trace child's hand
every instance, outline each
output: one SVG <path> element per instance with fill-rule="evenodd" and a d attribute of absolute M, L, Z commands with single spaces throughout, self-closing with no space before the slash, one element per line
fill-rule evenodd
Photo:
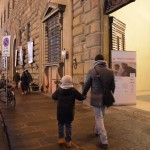
<path fill-rule="evenodd" d="M 86 96 L 83 96 L 84 99 L 83 100 L 87 99 L 86 98 Z"/>

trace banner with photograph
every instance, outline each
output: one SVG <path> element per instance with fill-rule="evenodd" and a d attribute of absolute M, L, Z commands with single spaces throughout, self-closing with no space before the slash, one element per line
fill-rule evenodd
<path fill-rule="evenodd" d="M 16 68 L 17 64 L 18 58 L 17 60 L 18 56 L 18 50 L 16 48 L 15 53 L 15 66 Z"/>
<path fill-rule="evenodd" d="M 29 41 L 28 44 L 28 61 L 29 65 L 31 63 L 33 63 L 33 41 Z"/>
<path fill-rule="evenodd" d="M 19 46 L 19 50 L 20 60 L 20 65 L 23 65 L 23 55 L 22 46 Z"/>
<path fill-rule="evenodd" d="M 114 95 L 115 97 L 116 102 L 114 103 L 117 105 L 127 105 L 136 104 L 136 52 L 134 51 L 117 51 L 113 50 L 112 53 L 112 69 L 114 70 L 115 76 L 115 82 L 116 86 Z"/>

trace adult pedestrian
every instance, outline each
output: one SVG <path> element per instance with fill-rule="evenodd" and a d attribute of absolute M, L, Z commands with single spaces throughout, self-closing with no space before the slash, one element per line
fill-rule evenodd
<path fill-rule="evenodd" d="M 16 71 L 13 78 L 13 81 L 15 81 L 15 89 L 18 89 L 18 85 L 20 80 L 20 76 L 18 72 L 19 71 Z"/>
<path fill-rule="evenodd" d="M 4 72 L 1 76 L 1 79 L 4 80 L 6 79 Z"/>
<path fill-rule="evenodd" d="M 113 93 L 115 89 L 114 75 L 114 71 L 109 68 L 108 69 L 107 63 L 104 59 L 103 55 L 100 54 L 95 57 L 95 60 L 93 68 L 89 70 L 86 81 L 83 88 L 83 95 L 87 96 L 86 95 L 89 89 L 91 88 L 91 101 L 90 103 L 92 107 L 93 105 L 93 109 L 95 117 L 95 125 L 94 130 L 95 134 L 99 135 L 100 139 L 100 141 L 98 144 L 98 146 L 104 149 L 107 149 L 108 147 L 108 141 L 107 132 L 104 125 L 104 115 L 105 107 L 103 104 L 102 95 L 104 90 L 104 86 L 106 90 L 111 90 Z M 99 75 L 96 74 L 99 73 Z M 103 82 L 103 86 L 102 83 L 101 82 Z M 101 77 L 101 81 L 100 79 Z"/>
<path fill-rule="evenodd" d="M 61 80 L 62 84 L 56 90 L 52 95 L 52 98 L 55 100 L 57 100 L 57 111 L 58 129 L 58 137 L 59 135 L 58 143 L 61 144 L 66 143 L 66 146 L 69 147 L 71 146 L 72 140 L 72 122 L 74 119 L 75 102 L 75 98 L 76 99 L 81 101 L 85 99 L 85 97 L 80 94 L 73 86 L 72 81 L 72 77 L 68 75 L 64 75 Z M 65 128 L 65 134 L 64 131 L 64 126 Z"/>
<path fill-rule="evenodd" d="M 30 94 L 30 84 L 33 80 L 32 76 L 31 75 L 27 69 L 26 72 L 28 79 L 27 90 Z"/>
<path fill-rule="evenodd" d="M 26 73 L 26 71 L 23 71 L 22 75 L 21 76 L 21 83 L 22 95 L 26 95 L 28 90 L 28 77 Z"/>

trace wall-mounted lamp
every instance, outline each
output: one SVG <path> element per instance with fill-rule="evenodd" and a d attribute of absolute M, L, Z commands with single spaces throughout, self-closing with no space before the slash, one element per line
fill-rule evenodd
<path fill-rule="evenodd" d="M 63 49 L 61 55 L 63 60 L 68 59 L 69 58 L 69 54 L 68 51 L 66 51 L 65 47 L 64 50 Z"/>
<path fill-rule="evenodd" d="M 8 34 L 8 31 L 6 30 L 5 29 L 4 33 L 7 37 Z"/>
<path fill-rule="evenodd" d="M 77 61 L 75 57 L 73 60 L 73 68 L 76 69 L 77 69 Z"/>

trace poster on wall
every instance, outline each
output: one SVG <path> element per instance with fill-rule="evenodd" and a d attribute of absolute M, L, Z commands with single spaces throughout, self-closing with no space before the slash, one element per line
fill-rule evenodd
<path fill-rule="evenodd" d="M 115 76 L 115 84 L 116 86 L 114 95 L 116 100 L 115 105 L 129 105 L 136 104 L 136 52 L 134 51 L 118 51 L 112 50 L 112 69 L 114 70 Z"/>
<path fill-rule="evenodd" d="M 18 52 L 16 48 L 15 53 L 15 68 L 17 66 L 17 62 Z"/>
<path fill-rule="evenodd" d="M 23 65 L 23 55 L 22 46 L 19 46 L 19 50 L 20 60 L 20 65 Z"/>
<path fill-rule="evenodd" d="M 31 63 L 33 63 L 33 41 L 29 41 L 28 44 L 28 61 L 29 65 Z"/>

